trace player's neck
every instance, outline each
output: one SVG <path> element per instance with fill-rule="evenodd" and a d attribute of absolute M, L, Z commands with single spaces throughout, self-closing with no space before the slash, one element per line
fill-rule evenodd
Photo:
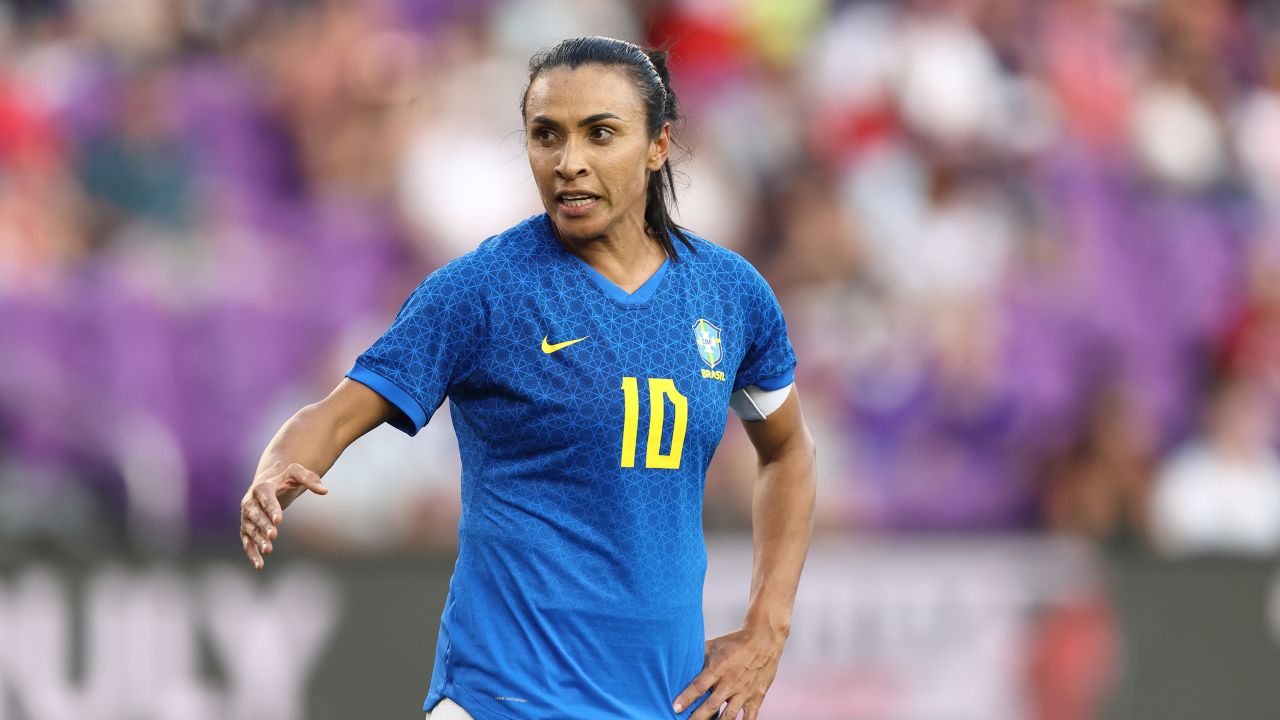
<path fill-rule="evenodd" d="M 642 224 L 640 228 L 626 228 L 627 232 L 621 232 L 578 241 L 561 240 L 568 251 L 576 255 L 598 272 L 627 293 L 633 292 L 643 285 L 666 261 L 666 252 L 656 240 L 645 233 Z"/>

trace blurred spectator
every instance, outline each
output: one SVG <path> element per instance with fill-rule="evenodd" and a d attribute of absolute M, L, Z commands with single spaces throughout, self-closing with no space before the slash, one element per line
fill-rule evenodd
<path fill-rule="evenodd" d="M 1046 525 L 1053 530 L 1116 545 L 1133 546 L 1147 537 L 1147 509 L 1155 452 L 1154 440 L 1149 425 L 1123 387 L 1110 387 L 1097 393 L 1078 442 L 1064 457 L 1049 468 L 1044 510 Z"/>
<path fill-rule="evenodd" d="M 1223 371 L 1258 383 L 1260 389 L 1274 398 L 1280 398 L 1280 243 L 1272 241 L 1258 242 L 1251 248 L 1247 291 L 1234 315 L 1226 325 L 1217 360 Z"/>
<path fill-rule="evenodd" d="M 1221 553 L 1253 555 L 1272 553 L 1280 549 L 1280 454 L 1274 449 L 1276 412 L 1274 404 L 1255 382 L 1226 380 L 1216 389 L 1211 399 L 1205 432 L 1170 457 L 1158 473 L 1151 508 L 1152 534 L 1158 547 L 1170 555 Z"/>

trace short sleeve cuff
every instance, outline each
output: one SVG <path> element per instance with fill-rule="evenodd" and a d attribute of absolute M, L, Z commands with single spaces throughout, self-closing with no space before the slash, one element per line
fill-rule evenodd
<path fill-rule="evenodd" d="M 750 380 L 744 381 L 740 378 L 735 384 L 734 391 L 739 390 L 749 385 L 753 385 L 767 391 L 777 390 L 786 387 L 794 382 L 794 365 L 782 373 L 772 377 L 760 380 Z"/>
<path fill-rule="evenodd" d="M 413 436 L 427 423 L 428 417 L 420 404 L 410 395 L 397 385 L 357 362 L 345 376 L 368 387 L 392 404 L 400 411 L 401 415 L 387 422 L 408 435 Z"/>

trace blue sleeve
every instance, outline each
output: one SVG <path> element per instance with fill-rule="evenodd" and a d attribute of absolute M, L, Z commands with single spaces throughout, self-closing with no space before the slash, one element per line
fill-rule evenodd
<path fill-rule="evenodd" d="M 432 274 L 418 286 L 401 308 L 390 328 L 365 352 L 360 355 L 347 377 L 368 386 L 395 406 L 400 412 L 389 424 L 413 436 L 424 426 L 443 401 L 450 387 L 466 377 L 473 367 L 472 358 L 478 356 L 480 343 L 484 337 L 485 307 L 476 285 L 467 281 L 455 261 Z"/>
<path fill-rule="evenodd" d="M 787 331 L 786 323 L 780 306 L 772 290 L 764 279 L 755 269 L 750 268 L 752 279 L 748 284 L 749 291 L 743 301 L 748 313 L 747 324 L 748 348 L 736 374 L 733 386 L 734 392 L 751 384 L 769 391 L 779 389 L 793 382 L 796 359 Z"/>

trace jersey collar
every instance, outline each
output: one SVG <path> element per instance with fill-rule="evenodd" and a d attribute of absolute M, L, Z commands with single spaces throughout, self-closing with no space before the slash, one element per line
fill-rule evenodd
<path fill-rule="evenodd" d="M 544 212 L 541 216 L 545 236 L 558 252 L 577 265 L 591 281 L 608 297 L 621 304 L 634 305 L 643 304 L 653 297 L 671 265 L 670 255 L 664 259 L 663 264 L 636 290 L 629 293 L 592 267 L 583 259 L 564 249 L 555 237 L 549 216 Z"/>

